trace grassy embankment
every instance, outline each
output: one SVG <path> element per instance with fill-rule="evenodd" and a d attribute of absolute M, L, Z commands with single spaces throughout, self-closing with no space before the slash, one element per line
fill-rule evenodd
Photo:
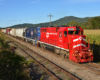
<path fill-rule="evenodd" d="M 99 62 L 100 64 L 100 30 L 84 30 L 84 34 L 86 35 L 86 39 L 87 43 L 89 38 L 90 40 L 90 46 L 93 47 L 93 43 L 95 40 L 95 42 L 93 50 L 94 56 L 94 60 L 95 62 Z"/>
<path fill-rule="evenodd" d="M 19 56 L 15 54 L 10 51 L 10 46 L 7 44 L 6 43 L 4 35 L 3 36 L 0 32 L 0 80 L 31 80 L 30 76 L 29 75 L 29 71 L 27 69 L 27 65 L 28 67 L 27 62 L 24 58 L 24 57 Z"/>

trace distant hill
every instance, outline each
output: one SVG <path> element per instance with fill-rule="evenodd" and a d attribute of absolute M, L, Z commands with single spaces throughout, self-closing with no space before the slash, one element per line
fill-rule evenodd
<path fill-rule="evenodd" d="M 66 17 L 64 17 L 52 22 L 51 23 L 52 26 L 59 26 L 67 24 L 71 21 L 73 20 L 79 23 L 86 22 L 87 22 L 88 19 L 92 17 L 78 18 L 80 17 L 68 16 Z M 31 27 L 44 26 L 49 26 L 50 24 L 50 22 L 46 22 L 46 23 L 32 24 L 27 23 L 15 25 L 10 27 L 14 28 L 18 28 L 27 27 Z"/>

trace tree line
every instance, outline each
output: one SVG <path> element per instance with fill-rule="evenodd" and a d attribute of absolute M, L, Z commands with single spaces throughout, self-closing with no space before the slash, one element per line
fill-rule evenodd
<path fill-rule="evenodd" d="M 65 26 L 74 26 L 72 25 L 76 26 L 80 26 L 84 29 L 100 29 L 100 17 L 94 17 L 89 19 L 87 20 L 89 21 L 80 23 L 76 21 L 74 21 L 74 20 L 70 22 L 68 24 L 62 25 Z"/>

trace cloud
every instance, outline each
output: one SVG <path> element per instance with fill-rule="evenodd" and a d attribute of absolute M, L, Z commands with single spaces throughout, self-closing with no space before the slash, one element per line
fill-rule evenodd
<path fill-rule="evenodd" d="M 28 3 L 37 3 L 41 0 L 33 0 L 35 1 L 31 1 Z"/>

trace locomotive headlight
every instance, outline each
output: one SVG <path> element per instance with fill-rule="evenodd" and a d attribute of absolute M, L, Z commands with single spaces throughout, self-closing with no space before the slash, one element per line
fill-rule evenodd
<path fill-rule="evenodd" d="M 88 51 L 90 52 L 92 50 L 89 49 Z"/>
<path fill-rule="evenodd" d="M 91 53 L 90 51 L 90 56 L 93 55 L 92 51 Z"/>
<path fill-rule="evenodd" d="M 81 58 L 82 56 L 81 52 L 80 54 L 79 54 Z"/>

